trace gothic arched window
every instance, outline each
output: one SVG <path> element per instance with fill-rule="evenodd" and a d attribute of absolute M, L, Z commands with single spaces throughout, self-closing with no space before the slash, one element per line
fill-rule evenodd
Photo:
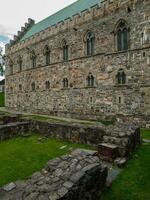
<path fill-rule="evenodd" d="M 8 61 L 9 71 L 9 75 L 13 75 L 14 71 L 14 64 L 12 60 L 13 59 L 9 59 Z"/>
<path fill-rule="evenodd" d="M 94 54 L 94 34 L 92 32 L 88 32 L 87 35 L 87 55 L 90 56 Z"/>
<path fill-rule="evenodd" d="M 63 48 L 62 46 L 63 50 L 63 61 L 68 61 L 68 53 L 69 49 L 66 41 L 64 39 L 63 44 Z"/>
<path fill-rule="evenodd" d="M 129 36 L 129 32 L 127 27 L 125 21 L 121 20 L 117 27 L 117 45 L 118 51 L 120 51 L 127 50 L 129 45 L 128 42 Z"/>
<path fill-rule="evenodd" d="M 87 77 L 86 82 L 87 80 L 87 86 L 89 87 L 93 87 L 94 85 L 94 76 L 91 74 L 90 73 Z"/>
<path fill-rule="evenodd" d="M 32 51 L 31 54 L 31 60 L 32 68 L 36 68 L 36 55 L 34 51 Z"/>
<path fill-rule="evenodd" d="M 63 88 L 68 88 L 69 86 L 69 82 L 67 78 L 64 78 L 63 81 Z"/>
<path fill-rule="evenodd" d="M 22 86 L 23 85 L 19 84 L 19 89 L 20 93 L 22 90 Z"/>
<path fill-rule="evenodd" d="M 32 91 L 35 91 L 35 82 L 32 82 L 31 87 Z"/>
<path fill-rule="evenodd" d="M 13 87 L 10 87 L 10 93 L 13 93 Z"/>
<path fill-rule="evenodd" d="M 13 63 L 10 63 L 9 67 L 10 65 L 10 75 L 14 74 L 13 73 Z"/>
<path fill-rule="evenodd" d="M 46 45 L 44 49 L 45 61 L 46 65 L 49 65 L 50 63 L 50 50 L 48 45 Z"/>
<path fill-rule="evenodd" d="M 46 89 L 50 89 L 50 82 L 48 81 L 45 82 L 45 87 Z"/>
<path fill-rule="evenodd" d="M 20 55 L 18 59 L 19 71 L 23 71 L 22 70 L 23 61 L 21 56 Z"/>
<path fill-rule="evenodd" d="M 126 84 L 126 75 L 124 71 L 122 70 L 124 69 L 120 69 L 117 74 L 116 77 L 117 84 L 121 85 Z"/>

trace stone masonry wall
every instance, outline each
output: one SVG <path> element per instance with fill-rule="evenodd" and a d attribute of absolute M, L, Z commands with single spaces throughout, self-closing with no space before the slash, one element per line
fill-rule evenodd
<path fill-rule="evenodd" d="M 6 106 L 15 110 L 37 113 L 44 113 L 56 115 L 75 116 L 82 116 L 90 118 L 97 116 L 115 114 L 137 115 L 142 114 L 150 114 L 150 30 L 149 22 L 150 18 L 150 1 L 146 0 L 109 0 L 102 2 L 101 6 L 96 6 L 84 12 L 54 26 L 49 28 L 34 36 L 9 48 L 6 52 L 7 59 L 6 74 Z M 122 19 L 126 21 L 130 36 L 129 41 L 129 50 L 118 52 L 116 48 L 116 37 L 115 32 L 117 24 Z M 85 39 L 86 35 L 89 30 L 93 32 L 94 36 L 94 56 L 86 56 L 86 44 Z M 123 69 L 126 74 L 127 80 L 125 85 L 116 85 L 116 75 L 119 69 Z M 62 41 L 65 39 L 69 47 L 69 59 L 66 63 L 62 61 Z M 45 44 L 49 46 L 51 51 L 50 56 L 50 66 L 45 66 L 45 57 L 43 53 Z M 87 87 L 86 83 L 86 79 L 89 73 L 93 74 L 95 81 L 94 87 Z M 33 49 L 37 57 L 37 66 L 34 70 L 31 64 L 30 53 Z M 20 72 L 17 60 L 19 55 L 23 57 L 23 68 Z M 69 87 L 65 89 L 62 83 L 63 78 L 68 78 L 69 82 Z M 13 75 L 10 74 L 10 59 L 13 63 Z M 50 81 L 50 88 L 46 90 L 45 81 Z M 31 86 L 34 81 L 35 85 L 35 91 L 32 91 Z"/>
<path fill-rule="evenodd" d="M 0 125 L 0 142 L 4 141 L 5 140 L 10 139 L 23 135 L 28 132 L 29 132 L 30 129 L 28 128 L 30 127 L 28 122 L 14 122 L 16 123 L 12 123 L 4 125 Z"/>
<path fill-rule="evenodd" d="M 49 137 L 67 140 L 78 143 L 88 144 L 92 145 L 97 146 L 102 143 L 112 144 L 114 145 L 118 148 L 117 152 L 117 156 L 124 157 L 129 157 L 137 147 L 141 144 L 141 139 L 140 130 L 137 125 L 132 125 L 129 123 L 117 123 L 116 125 L 110 126 L 99 125 L 95 126 L 82 125 L 78 124 L 70 125 L 66 125 L 59 123 L 55 124 L 47 122 L 43 122 L 33 121 L 31 123 L 31 130 L 34 130 L 33 131 Z"/>
<path fill-rule="evenodd" d="M 40 172 L 35 173 L 31 176 L 29 180 L 20 182 L 16 182 L 13 186 L 15 186 L 9 192 L 9 186 L 6 186 L 0 189 L 0 199 L 3 200 L 9 199 L 14 200 L 57 200 L 95 200 L 99 199 L 99 195 L 100 195 L 105 185 L 107 174 L 107 168 L 103 166 L 100 162 L 99 158 L 91 155 L 85 152 L 79 151 L 75 151 L 72 155 L 64 156 L 49 161 L 44 169 Z"/>
<path fill-rule="evenodd" d="M 94 146 L 102 142 L 103 141 L 103 137 L 105 134 L 105 126 L 101 125 L 97 126 L 92 126 L 77 124 L 73 124 L 55 123 L 35 121 L 32 121 L 30 127 L 32 131 L 36 132 L 49 137 L 61 139 L 66 140 L 68 140 L 72 142 L 79 143 L 94 145 Z"/>
<path fill-rule="evenodd" d="M 27 133 L 33 132 L 37 133 L 45 137 L 55 138 L 59 139 L 66 140 L 77 143 L 88 144 L 98 147 L 102 143 L 108 144 L 115 145 L 117 151 L 115 157 L 129 157 L 137 147 L 141 144 L 141 140 L 140 129 L 135 125 L 128 123 L 117 123 L 111 126 L 105 126 L 100 123 L 96 125 L 92 125 L 84 124 L 86 125 L 79 124 L 73 123 L 75 124 L 68 124 L 59 122 L 59 123 L 39 121 L 34 120 L 30 120 L 27 122 L 17 122 L 9 123 L 4 125 L 0 125 L 0 141 L 13 138 L 17 136 L 25 136 L 29 134 Z M 11 117 L 7 117 L 7 119 L 11 120 Z M 14 116 L 12 119 L 14 120 Z"/>

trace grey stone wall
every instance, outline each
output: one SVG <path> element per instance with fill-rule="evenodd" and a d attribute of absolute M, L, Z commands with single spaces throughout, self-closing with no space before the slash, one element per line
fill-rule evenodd
<path fill-rule="evenodd" d="M 101 194 L 103 188 L 104 188 L 107 176 L 107 168 L 103 166 L 100 162 L 99 158 L 91 155 L 83 151 L 75 151 L 72 155 L 64 156 L 55 159 L 48 162 L 46 166 L 43 170 L 32 175 L 29 180 L 20 182 L 16 182 L 13 189 L 9 191 L 5 191 L 8 190 L 10 186 L 6 186 L 0 189 L 0 199 L 3 200 L 9 199 L 14 200 L 45 200 L 87 200 L 95 200 L 99 199 L 99 195 Z"/>
<path fill-rule="evenodd" d="M 31 124 L 31 130 L 32 130 L 43 135 L 54 138 L 63 139 L 78 143 L 88 144 L 92 145 L 97 146 L 102 143 L 113 144 L 117 146 L 118 148 L 117 155 L 115 156 L 122 157 L 127 157 L 132 154 L 135 149 L 141 144 L 141 139 L 140 130 L 137 125 L 133 125 L 129 123 L 116 123 L 115 125 L 109 126 L 99 125 L 95 126 L 81 125 L 77 124 L 71 125 L 65 125 L 60 123 L 54 124 L 55 123 L 44 122 L 32 121 Z"/>
<path fill-rule="evenodd" d="M 108 144 L 115 145 L 117 149 L 116 157 L 129 157 L 133 152 L 141 143 L 141 139 L 140 130 L 138 126 L 130 123 L 120 122 L 110 126 L 105 126 L 100 123 L 96 125 L 80 124 L 68 124 L 64 122 L 58 122 L 56 123 L 52 122 L 38 121 L 34 120 L 30 120 L 27 122 L 21 121 L 23 122 L 16 122 L 10 123 L 11 116 L 7 117 L 3 119 L 9 119 L 9 123 L 4 125 L 0 125 L 0 141 L 13 138 L 14 137 L 22 135 L 23 136 L 30 132 L 34 132 L 41 135 L 45 137 L 55 138 L 59 139 L 66 140 L 77 143 L 87 144 L 98 147 L 102 143 Z M 13 122 L 17 117 L 12 117 Z"/>
<path fill-rule="evenodd" d="M 93 118 L 97 116 L 115 114 L 137 115 L 142 114 L 150 114 L 150 42 L 149 21 L 150 17 L 149 13 L 150 5 L 150 1 L 144 0 L 115 0 L 102 3 L 101 7 L 95 7 L 76 16 L 46 30 L 32 37 L 9 48 L 6 52 L 7 59 L 6 74 L 6 107 L 21 111 L 27 111 L 35 113 L 43 113 L 66 116 L 72 116 Z M 118 52 L 116 48 L 116 40 L 115 29 L 120 19 L 124 19 L 129 29 L 129 50 Z M 86 56 L 86 45 L 85 38 L 88 30 L 92 31 L 95 37 L 95 45 L 94 56 Z M 127 81 L 125 85 L 116 85 L 116 75 L 119 69 L 123 69 L 127 77 Z M 62 40 L 65 39 L 69 47 L 69 58 L 68 62 L 62 62 Z M 45 45 L 49 45 L 51 52 L 50 58 L 52 63 L 48 66 L 45 65 L 45 57 L 43 53 Z M 95 79 L 94 87 L 89 88 L 86 84 L 86 79 L 89 73 L 92 73 Z M 33 49 L 37 56 L 37 66 L 34 70 L 31 64 L 30 53 Z M 63 77 L 67 77 L 69 81 L 69 88 L 64 89 L 62 85 Z M 23 60 L 23 70 L 19 72 L 18 56 L 22 56 Z M 13 75 L 10 74 L 10 59 L 13 63 Z M 50 81 L 50 89 L 45 89 L 45 81 Z M 32 91 L 31 86 L 32 82 L 35 82 L 35 91 Z M 21 84 L 22 90 L 18 89 Z"/>
<path fill-rule="evenodd" d="M 30 127 L 28 122 L 16 122 L 14 123 L 7 124 L 3 125 L 0 125 L 0 142 L 4 141 L 5 140 L 10 139 L 23 135 L 28 132 L 29 132 L 30 128 L 28 127 Z"/>
<path fill-rule="evenodd" d="M 94 145 L 96 145 L 102 142 L 103 141 L 103 137 L 105 134 L 105 126 L 101 125 L 97 126 L 90 125 L 72 124 L 56 123 L 44 122 L 36 121 L 32 121 L 30 127 L 33 131 L 49 137 L 61 139 L 66 140 L 68 140 L 72 142 L 79 143 Z"/>

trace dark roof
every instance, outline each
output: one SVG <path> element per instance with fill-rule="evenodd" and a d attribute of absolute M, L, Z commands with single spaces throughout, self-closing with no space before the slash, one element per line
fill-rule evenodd
<path fill-rule="evenodd" d="M 41 32 L 41 31 L 46 29 L 47 28 L 52 26 L 53 25 L 58 23 L 59 22 L 69 18 L 76 14 L 80 13 L 85 10 L 96 5 L 101 3 L 103 1 L 101 0 L 79 0 L 74 3 L 68 6 L 54 14 L 41 21 L 38 23 L 34 24 L 30 30 L 25 34 L 21 40 L 21 41 L 26 39 L 36 34 L 37 33 Z"/>
<path fill-rule="evenodd" d="M 4 79 L 0 81 L 0 85 L 5 85 L 5 79 Z"/>

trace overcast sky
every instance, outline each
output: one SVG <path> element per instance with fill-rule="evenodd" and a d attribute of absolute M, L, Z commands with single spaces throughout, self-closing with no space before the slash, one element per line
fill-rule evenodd
<path fill-rule="evenodd" d="M 30 18 L 34 19 L 36 22 L 40 21 L 45 18 L 68 5 L 76 1 L 77 0 L 0 0 L 0 42 L 6 42 L 6 40 L 5 36 L 12 37 L 12 35 L 16 34 L 19 29 L 20 31 L 21 25 L 22 27 L 26 21 L 27 23 L 27 19 Z"/>

